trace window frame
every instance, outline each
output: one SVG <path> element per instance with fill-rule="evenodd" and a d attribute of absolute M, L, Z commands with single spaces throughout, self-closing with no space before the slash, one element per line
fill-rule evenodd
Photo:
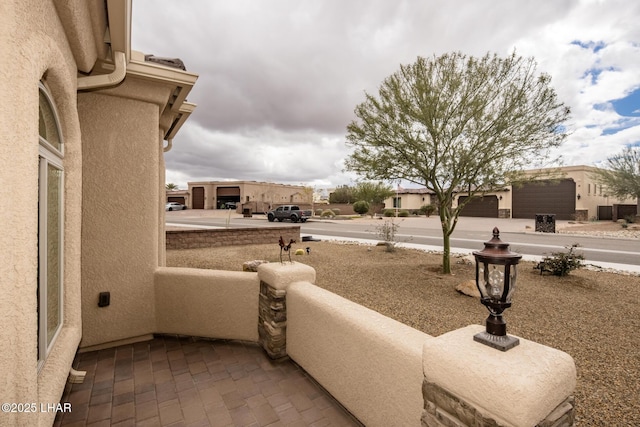
<path fill-rule="evenodd" d="M 37 349 L 38 371 L 42 368 L 54 345 L 64 324 L 64 185 L 65 181 L 64 172 L 64 142 L 57 110 L 50 94 L 46 86 L 40 81 L 38 89 L 47 103 L 53 126 L 52 130 L 56 132 L 59 144 L 59 149 L 39 134 L 38 167 L 38 258 L 37 309 L 38 322 L 37 333 Z M 50 240 L 49 232 L 51 227 L 49 215 L 49 188 L 52 184 L 50 180 L 49 167 L 60 172 L 57 178 L 57 211 L 55 227 L 57 231 L 55 244 L 57 248 L 57 279 L 58 283 L 57 308 L 57 322 L 52 333 L 49 333 L 49 292 L 51 288 L 49 282 L 50 258 L 48 253 Z M 39 97 L 39 116 L 42 112 L 42 98 Z"/>

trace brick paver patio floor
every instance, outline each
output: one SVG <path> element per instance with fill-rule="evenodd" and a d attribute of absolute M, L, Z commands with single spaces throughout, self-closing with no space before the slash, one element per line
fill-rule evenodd
<path fill-rule="evenodd" d="M 77 354 L 74 364 L 75 369 L 88 372 L 84 382 L 67 386 L 61 402 L 71 402 L 72 412 L 59 413 L 54 426 L 318 426 L 362 426 L 300 368 L 290 361 L 272 362 L 258 345 L 244 342 L 168 336 L 157 336 L 154 340 L 109 349 Z"/>

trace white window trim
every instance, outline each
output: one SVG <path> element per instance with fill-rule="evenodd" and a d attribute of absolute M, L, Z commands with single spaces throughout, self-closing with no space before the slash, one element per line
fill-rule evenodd
<path fill-rule="evenodd" d="M 38 255 L 39 263 L 38 267 L 39 273 L 38 281 L 39 299 L 38 304 L 39 310 L 38 341 L 38 371 L 42 368 L 56 341 L 64 324 L 64 191 L 64 170 L 63 163 L 64 147 L 58 113 L 46 87 L 40 82 L 39 91 L 45 95 L 53 114 L 58 135 L 60 139 L 60 150 L 56 148 L 43 138 L 39 136 L 39 155 L 38 186 L 39 190 L 38 199 Z M 49 164 L 60 171 L 60 192 L 58 200 L 59 223 L 58 253 L 59 278 L 58 325 L 49 342 L 47 325 L 48 315 L 47 293 L 48 285 L 47 281 L 48 277 L 48 256 L 47 251 L 48 213 L 47 199 L 48 195 L 48 168 Z"/>

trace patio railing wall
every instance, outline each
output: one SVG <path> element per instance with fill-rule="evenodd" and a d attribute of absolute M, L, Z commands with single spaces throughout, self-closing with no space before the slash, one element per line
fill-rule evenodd
<path fill-rule="evenodd" d="M 315 286 L 315 269 L 296 262 L 261 264 L 257 273 L 174 268 L 160 268 L 156 274 L 156 307 L 158 332 L 259 342 L 270 358 L 291 357 L 366 426 L 445 426 L 454 425 L 571 426 L 574 418 L 573 391 L 577 380 L 573 359 L 565 353 L 521 338 L 519 346 L 504 353 L 474 341 L 472 336 L 484 328 L 479 325 L 472 325 L 435 338 Z"/>

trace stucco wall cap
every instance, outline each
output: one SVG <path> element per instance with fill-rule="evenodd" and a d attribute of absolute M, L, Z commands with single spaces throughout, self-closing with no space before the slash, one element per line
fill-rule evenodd
<path fill-rule="evenodd" d="M 286 289 L 292 282 L 305 281 L 315 284 L 316 274 L 315 269 L 305 264 L 294 262 L 281 263 L 277 262 L 258 265 L 258 275 L 261 281 L 265 282 L 275 289 Z"/>
<path fill-rule="evenodd" d="M 518 346 L 506 352 L 502 352 L 472 340 L 475 334 L 484 330 L 483 326 L 471 325 L 464 328 L 447 333 L 426 342 L 423 347 L 423 368 L 426 380 L 435 384 L 473 405 L 483 414 L 507 425 L 520 426 L 529 426 L 536 425 L 569 396 L 573 394 L 576 383 L 576 370 L 573 358 L 564 352 L 521 338 Z"/>

